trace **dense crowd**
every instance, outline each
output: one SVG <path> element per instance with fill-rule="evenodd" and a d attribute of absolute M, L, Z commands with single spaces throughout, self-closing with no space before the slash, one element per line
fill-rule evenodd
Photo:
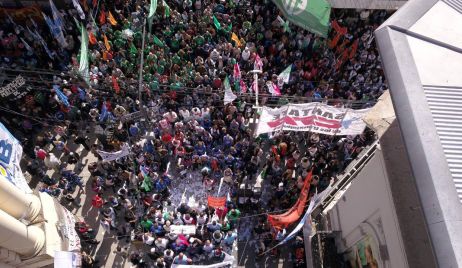
<path fill-rule="evenodd" d="M 250 237 L 258 256 L 282 239 L 286 231 L 273 229 L 266 220 L 265 212 L 287 210 L 295 203 L 307 173 L 313 170 L 310 192 L 321 192 L 375 137 L 368 128 L 362 135 L 345 137 L 290 132 L 252 137 L 252 119 L 254 115 L 253 69 L 257 54 L 263 61 L 263 73 L 259 76 L 260 105 L 280 105 L 285 103 L 329 100 L 329 104 L 342 105 L 345 101 L 358 101 L 360 107 L 370 106 L 386 87 L 378 53 L 373 40 L 373 31 L 389 14 L 384 11 L 333 11 L 332 20 L 346 29 L 346 33 L 336 38 L 336 29 L 332 29 L 327 40 L 295 26 L 284 27 L 277 18 L 280 13 L 274 4 L 264 1 L 160 1 L 143 49 L 143 23 L 149 11 L 149 3 L 145 1 L 98 1 L 94 8 L 89 0 L 84 21 L 73 7 L 61 9 L 64 21 L 66 45 L 62 46 L 52 38 L 44 22 L 5 20 L 0 33 L 1 68 L 47 69 L 58 73 L 49 81 L 31 81 L 35 88 L 20 100 L 2 99 L 0 118 L 23 143 L 28 158 L 27 171 L 40 180 L 40 190 L 75 204 L 73 194 L 78 187 L 81 192 L 90 183 L 92 192 L 86 192 L 93 209 L 99 210 L 100 225 L 106 232 L 135 245 L 136 250 L 129 253 L 120 245 L 115 252 L 141 267 L 149 263 L 157 267 L 167 267 L 173 264 L 209 264 L 223 261 L 241 231 L 240 222 L 246 217 L 253 221 Z M 80 30 L 77 22 L 82 22 L 90 34 L 90 60 L 89 85 L 77 70 L 79 66 Z M 265 87 L 267 80 L 278 84 L 277 77 L 287 66 L 291 66 L 290 82 L 281 87 L 282 97 L 272 96 Z M 202 194 L 197 196 L 194 203 L 179 197 L 184 189 L 178 189 L 179 182 L 199 183 Z M 96 244 L 94 227 L 80 221 L 76 227 L 84 244 Z M 228 77 L 238 98 L 233 102 L 223 106 L 223 82 Z M 207 207 L 207 198 L 221 190 L 221 195 L 229 195 L 224 208 Z M 112 161 L 103 161 L 100 152 L 116 152 L 129 145 L 130 155 Z M 78 175 L 84 167 L 82 154 L 93 153 L 99 161 L 88 164 L 89 179 Z M 256 190 L 248 192 L 246 185 L 254 185 L 259 174 L 264 180 L 263 194 Z M 190 234 L 183 234 L 172 231 L 179 225 L 195 226 Z M 141 52 L 144 56 L 140 100 L 138 77 Z M 233 77 L 235 63 L 240 65 L 242 84 Z M 91 267 L 97 265 L 90 255 L 84 253 L 84 263 Z M 143 111 L 142 119 L 126 119 L 126 114 Z M 344 51 L 356 43 L 357 51 L 346 57 Z M 82 146 L 78 151 L 69 149 L 70 144 Z M 116 25 L 107 19 L 109 11 L 116 21 Z M 54 176 L 45 175 L 46 170 L 56 170 Z M 220 28 L 213 23 L 214 16 L 220 22 Z M 37 35 L 44 39 L 47 47 L 43 45 Z M 68 170 L 75 163 L 76 169 Z M 65 95 L 66 102 L 58 91 Z"/>

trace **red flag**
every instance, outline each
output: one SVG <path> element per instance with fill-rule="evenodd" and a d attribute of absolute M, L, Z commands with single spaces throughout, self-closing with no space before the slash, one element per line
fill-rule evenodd
<path fill-rule="evenodd" d="M 89 40 L 90 44 L 95 45 L 97 42 L 97 40 L 93 33 L 94 32 L 89 32 Z"/>
<path fill-rule="evenodd" d="M 93 7 L 94 8 L 98 7 L 97 6 L 98 0 L 94 0 L 92 1 Z"/>
<path fill-rule="evenodd" d="M 345 35 L 347 32 L 347 28 L 345 27 L 341 27 L 335 19 L 332 23 L 332 28 L 334 28 L 336 32 L 342 34 L 340 35 Z"/>
<path fill-rule="evenodd" d="M 354 58 L 357 52 L 359 41 L 360 40 L 356 39 L 351 47 L 351 50 L 349 56 L 350 59 Z"/>
<path fill-rule="evenodd" d="M 303 213 L 308 197 L 312 175 L 312 170 L 306 175 L 305 181 L 298 199 L 294 206 L 286 212 L 282 214 L 276 215 L 268 215 L 268 220 L 272 226 L 276 229 L 281 230 L 287 228 L 291 224 L 297 221 Z"/>
<path fill-rule="evenodd" d="M 117 79 L 115 76 L 112 76 L 113 87 L 117 95 L 118 94 L 120 93 L 120 88 L 118 84 Z"/>
<path fill-rule="evenodd" d="M 340 39 L 340 38 L 342 35 L 342 34 L 337 32 L 337 33 L 332 40 L 329 41 L 328 46 L 331 49 L 333 49 L 337 44 Z"/>
<path fill-rule="evenodd" d="M 105 10 L 101 10 L 101 13 L 99 19 L 100 24 L 105 24 L 106 22 L 106 15 L 104 11 Z"/>

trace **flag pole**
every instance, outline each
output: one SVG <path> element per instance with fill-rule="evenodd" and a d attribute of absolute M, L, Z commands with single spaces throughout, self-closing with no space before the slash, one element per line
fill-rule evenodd
<path fill-rule="evenodd" d="M 143 73 L 144 55 L 145 40 L 146 28 L 146 17 L 144 20 L 143 27 L 142 46 L 140 62 L 139 77 L 138 99 L 139 101 L 139 109 L 141 112 L 142 108 L 141 95 L 143 83 L 143 76 L 142 78 Z"/>

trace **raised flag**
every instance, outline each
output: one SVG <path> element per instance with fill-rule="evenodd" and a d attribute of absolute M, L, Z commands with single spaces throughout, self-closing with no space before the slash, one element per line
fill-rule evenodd
<path fill-rule="evenodd" d="M 49 57 L 52 59 L 54 59 L 54 55 L 53 54 L 49 49 L 46 43 L 43 38 L 37 31 L 38 30 L 34 30 L 34 35 L 40 42 L 44 48 L 44 49 Z"/>
<path fill-rule="evenodd" d="M 80 18 L 83 20 L 85 19 L 85 14 L 82 9 L 79 2 L 76 0 L 72 0 L 74 6 L 78 13 Z"/>
<path fill-rule="evenodd" d="M 266 84 L 267 87 L 269 92 L 274 96 L 280 96 L 281 94 L 279 87 L 271 81 L 267 81 Z"/>
<path fill-rule="evenodd" d="M 113 87 L 117 95 L 118 94 L 120 93 L 120 88 L 117 81 L 117 79 L 113 74 L 112 79 Z"/>
<path fill-rule="evenodd" d="M 228 77 L 226 77 L 223 84 L 224 84 L 225 91 L 224 98 L 224 104 L 226 105 L 230 103 L 236 99 L 238 97 L 232 92 Z"/>
<path fill-rule="evenodd" d="M 106 15 L 104 10 L 101 10 L 101 12 L 99 18 L 99 23 L 101 24 L 105 24 L 106 22 Z"/>
<path fill-rule="evenodd" d="M 278 78 L 278 86 L 281 87 L 284 85 L 282 84 L 287 84 L 289 82 L 290 76 L 292 65 L 289 65 L 284 71 L 279 74 L 277 80 Z"/>
<path fill-rule="evenodd" d="M 104 43 L 107 51 L 110 51 L 111 48 L 108 40 L 106 35 L 104 33 L 103 35 Z"/>
<path fill-rule="evenodd" d="M 349 59 L 351 59 L 355 57 L 357 52 L 359 41 L 359 39 L 356 39 L 353 43 L 352 47 L 351 45 L 351 50 L 349 54 Z"/>
<path fill-rule="evenodd" d="M 29 44 L 21 37 L 21 39 L 20 37 L 21 41 L 27 50 L 31 52 L 33 51 Z"/>
<path fill-rule="evenodd" d="M 244 81 L 242 80 L 240 80 L 239 83 L 240 83 L 240 87 L 241 93 L 246 93 L 247 91 L 247 87 Z"/>
<path fill-rule="evenodd" d="M 254 80 L 252 83 L 251 88 L 253 92 L 256 92 L 257 88 L 258 84 L 257 86 L 257 81 Z"/>
<path fill-rule="evenodd" d="M 97 44 L 97 40 L 93 33 L 94 32 L 89 32 L 89 40 L 90 44 L 94 45 Z"/>
<path fill-rule="evenodd" d="M 291 30 L 289 26 L 289 21 L 285 21 L 279 16 L 278 15 L 277 19 L 280 23 L 280 26 L 283 27 L 284 32 L 289 32 L 290 34 Z"/>
<path fill-rule="evenodd" d="M 167 1 L 163 1 L 163 4 L 165 8 L 165 17 L 170 17 L 170 8 L 166 2 Z"/>
<path fill-rule="evenodd" d="M 234 41 L 237 47 L 241 47 L 242 45 L 242 44 L 237 35 L 233 32 L 231 36 L 231 40 Z"/>
<path fill-rule="evenodd" d="M 59 99 L 66 107 L 69 107 L 70 105 L 68 101 L 68 97 L 61 91 L 59 86 L 55 85 L 53 85 L 53 88 Z"/>
<path fill-rule="evenodd" d="M 164 46 L 163 42 L 155 35 L 154 34 L 153 39 L 154 42 L 157 46 L 162 47 Z"/>
<path fill-rule="evenodd" d="M 108 116 L 108 112 L 106 104 L 106 101 L 104 101 L 102 105 L 101 112 L 100 117 L 99 115 L 99 120 L 100 122 L 104 122 L 105 120 Z"/>
<path fill-rule="evenodd" d="M 54 23 L 48 16 L 43 13 L 42 14 L 50 30 L 51 35 L 57 40 L 61 47 L 66 47 L 67 45 L 67 43 L 64 37 L 64 35 L 61 29 L 56 25 Z"/>
<path fill-rule="evenodd" d="M 213 15 L 213 22 L 216 29 L 219 30 L 221 29 L 221 25 L 217 18 L 216 19 L 215 15 Z"/>
<path fill-rule="evenodd" d="M 283 0 L 272 0 L 276 5 L 283 13 L 286 18 L 291 22 L 297 25 L 302 28 L 310 31 L 326 38 L 328 33 L 329 27 L 329 23 L 331 8 L 330 4 L 325 0 L 289 0 L 291 1 Z"/>
<path fill-rule="evenodd" d="M 116 20 L 110 11 L 108 13 L 108 18 L 107 18 L 110 24 L 114 26 L 118 25 L 117 24 L 117 21 Z"/>
<path fill-rule="evenodd" d="M 302 214 L 306 204 L 309 192 L 311 180 L 312 180 L 312 170 L 307 175 L 305 179 L 304 184 L 298 199 L 294 205 L 286 212 L 278 215 L 273 215 L 269 214 L 267 217 L 269 222 L 275 229 L 280 230 L 287 228 L 291 224 L 295 222 L 299 219 Z"/>
<path fill-rule="evenodd" d="M 154 17 L 155 14 L 157 9 L 157 0 L 151 0 L 149 12 L 148 17 L 149 33 L 151 32 L 152 24 Z"/>
<path fill-rule="evenodd" d="M 254 65 L 254 70 L 258 70 L 262 71 L 263 69 L 263 63 L 261 59 L 257 53 L 255 58 Z"/>
<path fill-rule="evenodd" d="M 89 66 L 88 49 L 88 45 L 89 41 L 88 34 L 86 29 L 82 24 L 81 27 L 81 46 L 80 51 L 79 68 L 79 72 L 83 78 L 88 84 L 89 82 Z"/>
<path fill-rule="evenodd" d="M 52 0 L 50 0 L 50 5 L 52 12 L 54 23 L 54 24 L 62 30 L 64 30 L 64 20 L 62 15 L 57 9 Z"/>
<path fill-rule="evenodd" d="M 235 63 L 234 65 L 233 76 L 234 80 L 240 80 L 241 78 L 241 73 L 240 68 L 238 63 Z"/>

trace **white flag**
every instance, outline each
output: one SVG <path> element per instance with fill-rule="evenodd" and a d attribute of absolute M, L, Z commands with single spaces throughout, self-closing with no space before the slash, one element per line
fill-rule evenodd
<path fill-rule="evenodd" d="M 73 4 L 75 8 L 79 14 L 80 17 L 83 21 L 85 18 L 85 14 L 80 5 L 78 1 L 76 0 L 72 0 Z"/>
<path fill-rule="evenodd" d="M 290 76 L 292 65 L 289 65 L 285 70 L 278 75 L 278 86 L 281 87 L 284 85 L 282 84 L 287 84 L 289 82 Z"/>
<path fill-rule="evenodd" d="M 226 77 L 224 83 L 225 92 L 224 99 L 224 104 L 226 105 L 230 103 L 236 99 L 238 97 L 232 92 L 231 87 L 228 78 L 229 77 Z"/>

